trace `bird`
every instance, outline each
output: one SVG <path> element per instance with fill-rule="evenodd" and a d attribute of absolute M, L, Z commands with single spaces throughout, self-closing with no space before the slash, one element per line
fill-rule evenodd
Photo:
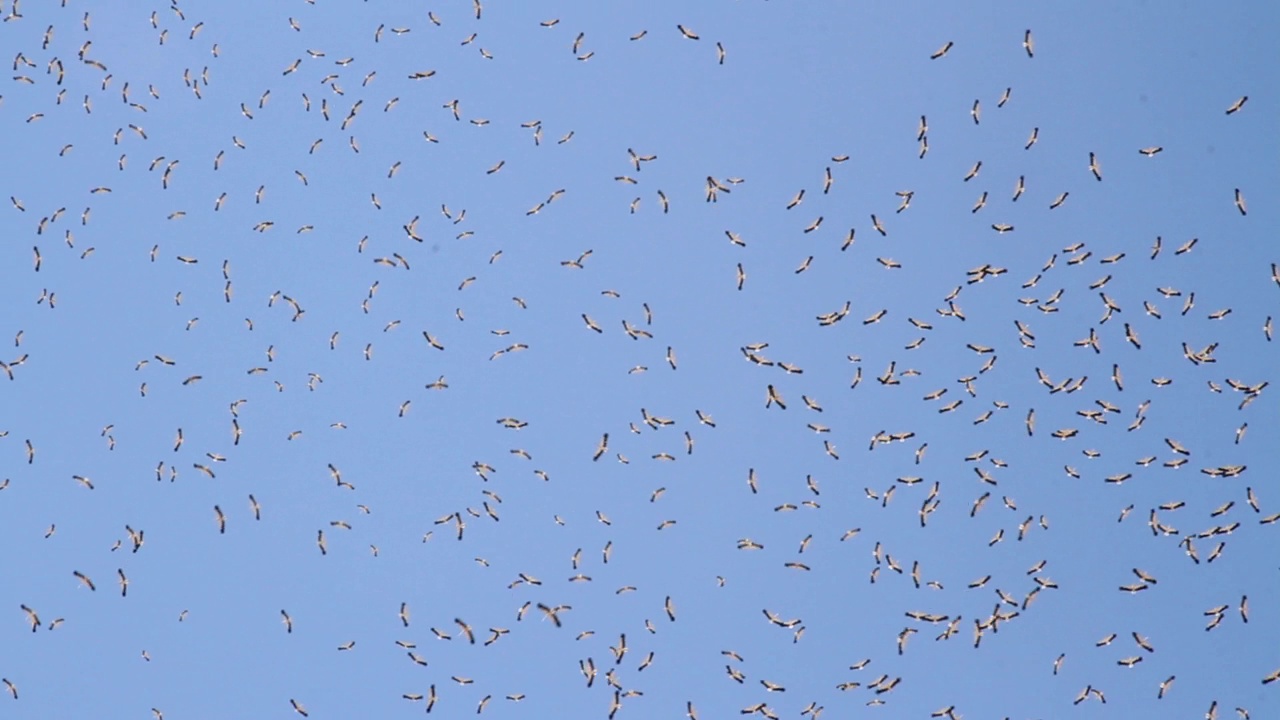
<path fill-rule="evenodd" d="M 25 615 L 33 633 L 37 631 L 37 630 L 42 624 L 36 611 L 24 604 L 19 606 Z"/>
<path fill-rule="evenodd" d="M 774 404 L 778 405 L 780 409 L 785 410 L 786 406 L 784 401 L 779 393 L 775 389 L 771 384 L 767 386 L 766 408 Z"/>
<path fill-rule="evenodd" d="M 558 614 L 564 610 L 572 609 L 570 607 L 562 605 L 553 608 L 542 603 L 538 603 L 537 608 L 544 613 L 544 619 L 551 619 L 557 628 L 562 627 L 562 622 Z M 624 634 L 622 643 L 625 649 L 625 636 Z"/>
<path fill-rule="evenodd" d="M 1135 642 L 1139 647 L 1149 653 L 1153 653 L 1155 652 L 1154 648 L 1147 639 L 1139 634 L 1135 630 L 1132 635 Z"/>
<path fill-rule="evenodd" d="M 805 190 L 801 188 L 786 205 L 785 209 L 789 210 L 802 203 L 805 192 Z"/>
<path fill-rule="evenodd" d="M 931 55 L 929 59 L 938 59 L 944 56 L 952 49 L 954 42 L 948 41 Z"/>
<path fill-rule="evenodd" d="M 463 635 L 468 638 L 469 643 L 473 645 L 475 644 L 475 636 L 471 626 L 459 618 L 454 618 L 454 624 L 458 625 Z"/>
<path fill-rule="evenodd" d="M 1232 103 L 1227 109 L 1225 114 L 1231 115 L 1242 109 L 1248 99 L 1247 95 L 1241 97 Z"/>

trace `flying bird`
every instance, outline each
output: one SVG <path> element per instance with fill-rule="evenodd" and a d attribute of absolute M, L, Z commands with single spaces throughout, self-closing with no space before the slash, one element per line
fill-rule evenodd
<path fill-rule="evenodd" d="M 73 575 L 78 579 L 83 586 L 87 587 L 92 591 L 96 591 L 96 587 L 91 579 L 79 571 L 73 571 Z"/>

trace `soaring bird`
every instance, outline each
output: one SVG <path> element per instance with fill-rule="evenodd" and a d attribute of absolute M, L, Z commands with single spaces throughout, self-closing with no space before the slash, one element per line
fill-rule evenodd
<path fill-rule="evenodd" d="M 780 394 L 775 390 L 774 386 L 770 384 L 767 387 L 766 408 L 773 404 L 777 404 L 782 410 L 786 410 L 786 406 L 784 401 Z"/>
<path fill-rule="evenodd" d="M 37 630 L 42 624 L 36 611 L 24 604 L 19 606 L 26 616 L 29 624 L 33 633 L 37 631 Z"/>

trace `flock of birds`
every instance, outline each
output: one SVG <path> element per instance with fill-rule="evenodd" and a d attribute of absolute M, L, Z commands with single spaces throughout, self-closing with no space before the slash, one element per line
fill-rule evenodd
<path fill-rule="evenodd" d="M 667 302 L 661 287 L 629 311 L 617 310 L 625 293 L 607 287 L 580 298 L 576 282 L 621 253 L 617 240 L 601 238 L 559 262 L 544 260 L 514 239 L 504 251 L 484 222 L 497 215 L 528 229 L 588 188 L 552 181 L 531 206 L 494 208 L 495 199 L 469 197 L 466 209 L 390 190 L 399 173 L 423 172 L 424 158 L 460 139 L 439 127 L 509 126 L 539 154 L 589 138 L 594 129 L 470 114 L 468 97 L 436 96 L 447 72 L 423 63 L 404 66 L 360 64 L 373 42 L 451 43 L 475 54 L 469 62 L 499 64 L 502 44 L 486 45 L 488 9 L 475 1 L 422 13 L 419 24 L 350 28 L 349 48 L 314 45 L 296 56 L 283 41 L 256 72 L 277 86 L 253 99 L 230 98 L 219 87 L 219 65 L 240 45 L 234 28 L 209 25 L 177 2 L 153 12 L 126 7 L 128 37 L 165 47 L 187 43 L 207 53 L 207 66 L 119 71 L 116 59 L 97 52 L 93 8 L 40 8 L 57 21 L 37 27 L 19 1 L 0 2 L 4 40 L 15 56 L 0 114 L 16 128 L 83 116 L 60 147 L 34 150 L 52 164 L 81 153 L 111 153 L 110 162 L 66 181 L 55 169 L 10 173 L 7 244 L 32 246 L 30 273 L 4 268 L 5 284 L 24 289 L 34 276 L 38 295 L 0 313 L 5 325 L 32 318 L 13 330 L 13 356 L 0 361 L 1 393 L 58 377 L 40 372 L 60 351 L 54 329 L 69 314 L 93 325 L 92 301 L 79 287 L 102 256 L 126 269 L 116 278 L 95 278 L 123 297 L 153 268 L 198 285 L 146 292 L 185 313 L 191 305 L 204 310 L 179 321 L 167 309 L 138 321 L 180 329 L 180 334 L 221 333 L 200 354 L 172 352 L 184 339 L 146 349 L 128 368 L 86 357 L 75 363 L 94 377 L 131 378 L 118 425 L 107 422 L 95 440 L 105 452 L 146 459 L 122 469 L 100 457 L 75 457 L 78 470 L 65 479 L 41 473 L 73 456 L 62 438 L 24 428 L 23 416 L 9 412 L 0 427 L 0 510 L 8 543 L 32 544 L 13 521 L 32 514 L 20 503 L 64 480 L 81 493 L 65 518 L 53 517 L 38 542 L 55 543 L 86 516 L 98 517 L 113 505 L 87 505 L 106 492 L 145 498 L 157 488 L 218 487 L 215 502 L 194 507 L 206 495 L 166 495 L 199 521 L 152 534 L 128 516 L 110 518 L 114 534 L 95 538 L 73 566 L 46 569 L 66 581 L 57 594 L 28 597 L 22 572 L 8 572 L 0 594 L 12 607 L 13 623 L 0 630 L 0 674 L 8 695 L 37 705 L 60 691 L 23 680 L 34 672 L 18 650 L 23 635 L 97 631 L 66 608 L 65 594 L 117 592 L 128 603 L 165 581 L 143 561 L 158 543 L 195 548 L 197 558 L 225 552 L 218 544 L 258 523 L 271 524 L 277 507 L 320 563 L 392 562 L 407 555 L 418 568 L 442 554 L 471 557 L 469 546 L 501 538 L 473 564 L 485 575 L 414 600 L 380 596 L 381 636 L 367 640 L 343 636 L 343 627 L 317 628 L 287 607 L 278 611 L 288 638 L 334 633 L 331 649 L 345 657 L 399 657 L 395 662 L 425 669 L 417 686 L 377 690 L 426 712 L 493 712 L 504 704 L 556 712 L 563 695 L 585 688 L 603 717 L 672 716 L 683 712 L 690 720 L 724 715 L 848 717 L 858 706 L 887 706 L 935 696 L 931 683 L 945 673 L 937 647 L 967 644 L 964 663 L 983 663 L 987 647 L 1013 637 L 1032 647 L 1018 671 L 1052 678 L 1070 673 L 1074 657 L 1107 652 L 1110 669 L 1041 698 L 1035 717 L 1065 717 L 1072 706 L 1101 706 L 1127 695 L 1141 712 L 1173 716 L 1160 703 L 1197 703 L 1207 719 L 1264 717 L 1278 709 L 1274 691 L 1266 696 L 1178 698 L 1175 679 L 1196 673 L 1203 660 L 1156 647 L 1183 630 L 1146 624 L 1117 629 L 1064 649 L 1035 640 L 1054 623 L 1071 623 L 1066 605 L 1114 602 L 1092 599 L 1070 564 L 1068 543 L 1052 544 L 1053 522 L 1069 511 L 1126 527 L 1146 525 L 1129 537 L 1161 570 L 1126 563 L 1124 552 L 1099 559 L 1111 595 L 1138 596 L 1150 619 L 1187 614 L 1167 586 L 1197 587 L 1209 567 L 1267 559 L 1280 523 L 1280 493 L 1269 480 L 1276 458 L 1267 380 L 1247 373 L 1247 355 L 1269 357 L 1274 326 L 1269 311 L 1280 288 L 1280 266 L 1238 267 L 1239 284 L 1248 288 L 1249 307 L 1197 306 L 1196 297 L 1216 303 L 1221 287 L 1189 284 L 1203 249 L 1196 238 L 1086 239 L 1051 249 L 1018 289 L 1006 275 L 1024 270 L 1022 261 L 992 257 L 974 267 L 928 269 L 902 283 L 942 280 L 955 286 L 941 293 L 932 314 L 880 304 L 872 294 L 840 288 L 855 299 L 803 314 L 819 351 L 788 352 L 785 344 L 752 337 L 731 351 L 747 363 L 750 408 L 734 411 L 701 403 L 670 412 L 671 396 L 655 397 L 638 408 L 618 399 L 660 374 L 712 355 L 699 333 L 664 332 L 663 319 L 693 310 Z M 410 374 L 406 398 L 377 409 L 376 422 L 410 422 L 428 415 L 471 453 L 471 438 L 491 436 L 520 445 L 440 475 L 466 474 L 466 501 L 440 508 L 421 527 L 382 526 L 358 558 L 345 538 L 378 524 L 390 505 L 414 506 L 417 485 L 395 489 L 383 506 L 371 499 L 367 484 L 382 471 L 375 453 L 331 460 L 361 422 L 347 416 L 317 419 L 310 400 L 351 379 L 352 413 L 380 395 L 352 378 L 383 371 L 382 383 Z M 708 279 L 733 300 L 753 297 L 754 279 L 840 284 L 824 267 L 844 264 L 863 278 L 894 277 L 931 260 L 899 261 L 888 255 L 905 234 L 893 218 L 934 212 L 926 192 L 879 190 L 888 203 L 862 224 L 831 234 L 838 207 L 823 200 L 839 190 L 849 154 L 818 159 L 809 175 L 812 185 L 784 197 L 758 198 L 770 216 L 789 219 L 818 203 L 823 210 L 795 224 L 797 239 L 820 238 L 798 265 L 776 273 L 743 255 L 718 263 Z M 339 242 L 329 228 L 368 210 L 349 207 L 332 183 L 354 184 L 362 174 L 342 168 L 365 157 L 366 146 L 388 145 L 384 123 L 403 101 L 427 98 L 436 115 L 397 156 L 380 183 L 358 188 L 375 212 L 401 215 L 390 231 L 340 241 L 343 269 L 314 266 L 321 290 L 345 285 L 324 278 L 358 272 L 374 279 L 361 297 L 333 302 L 278 288 L 264 298 L 238 292 L 233 268 L 269 275 L 280 288 L 308 285 L 289 269 L 185 236 L 215 230 L 244 242 L 290 232 L 334 248 Z M 874 625 L 867 646 L 801 654 L 822 633 L 838 637 L 839 623 L 791 607 L 752 605 L 750 618 L 737 606 L 751 603 L 745 585 L 777 586 L 797 576 L 822 577 L 809 590 L 848 593 L 847 602 Z M 697 211 L 729 206 L 761 182 L 752 176 L 697 180 L 697 191 L 658 188 L 610 207 L 620 224 L 654 217 L 677 224 Z M 737 58 L 683 22 L 590 44 L 585 35 L 551 18 L 527 30 L 555 35 L 572 51 L 571 64 L 605 61 L 604 55 L 660 41 L 659 35 L 697 46 L 688 63 L 715 70 Z M 1277 607 L 1266 603 L 1251 610 L 1248 596 L 1277 598 L 1274 569 L 1260 561 L 1255 585 L 1193 616 L 1211 640 L 1234 622 L 1274 639 Z M 486 662 L 546 664 L 559 685 L 540 694 L 455 670 L 426 644 L 492 648 Z M 1017 174 L 1011 198 L 977 186 L 986 180 L 981 159 L 947 181 L 976 187 L 963 219 L 1008 203 L 1044 203 L 1044 213 L 1093 199 L 1082 190 L 1038 196 L 1038 177 Z M 485 395 L 480 372 L 513 377 L 521 387 L 535 374 L 514 359 L 542 355 L 584 376 L 584 388 L 533 388 L 526 403 Z M 698 530 L 693 483 L 760 510 L 760 529 L 728 542 L 712 530 Z M 177 156 L 173 130 L 160 130 L 147 119 L 189 122 L 164 108 L 180 105 L 185 113 L 234 114 L 212 158 Z M 411 290 L 442 248 L 471 248 L 461 280 L 437 296 L 451 298 L 428 326 Z M 989 122 L 991 114 L 1018 100 L 1015 88 L 1004 88 L 993 108 L 920 108 L 910 167 L 929 168 L 930 129 Z M 557 345 L 528 329 L 482 328 L 480 340 L 458 339 L 485 319 L 538 312 L 537 291 L 553 287 L 578 308 L 547 319 L 548 330 L 574 337 Z M 306 486 L 316 501 L 290 499 L 270 481 L 267 458 L 309 446 L 316 477 L 327 472 L 327 487 Z M 608 534 L 597 555 L 578 549 L 544 567 L 517 566 L 493 552 L 519 554 L 521 545 L 560 547 L 555 537 L 583 524 Z M 217 182 L 258 151 L 270 156 L 254 166 L 263 179 L 225 189 L 200 208 L 174 207 L 170 194 L 186 183 Z M 667 160 L 663 148 L 616 147 L 618 174 L 598 181 L 632 188 Z M 593 490 L 601 508 L 586 514 L 551 506 L 557 486 L 579 482 L 648 484 L 642 495 L 628 485 Z M 306 684 L 277 689 L 276 704 L 250 715 L 331 716 Z M 703 624 L 734 623 L 765 633 L 750 664 L 737 647 L 705 650 L 713 634 Z M 191 429 L 204 421 L 193 419 L 175 429 L 150 407 L 206 403 L 220 418 L 221 436 Z M 616 402 L 592 431 L 537 435 L 598 397 Z M 672 552 L 686 567 L 665 578 L 640 542 L 647 532 L 684 533 Z M 1105 164 L 1122 162 L 1094 150 L 1061 160 L 1079 187 L 1109 180 Z M 812 443 L 811 457 L 770 457 L 769 442 L 749 428 L 788 428 Z M 126 213 L 168 224 L 171 229 L 128 237 L 108 237 L 94 227 Z M 1008 55 L 1007 62 L 1043 62 L 1033 31 L 997 40 L 985 52 Z M 448 417 L 437 398 L 469 391 L 468 402 L 484 403 L 486 427 L 461 427 L 461 417 Z M 958 720 L 978 702 L 972 689 L 953 687 L 930 717 Z M 239 367 L 218 349 L 268 334 L 263 358 Z M 532 630 L 581 658 L 559 668 L 537 646 L 513 645 Z M 717 468 L 709 477 L 686 475 L 683 466 L 716 449 L 731 458 L 759 458 Z M 1233 672 L 1268 687 L 1280 680 L 1280 656 L 1263 670 L 1223 655 Z M 296 381 L 280 369 L 289 358 L 346 355 L 344 363 L 307 371 Z M 483 177 L 519 172 L 520 154 L 447 173 Z M 776 316 L 757 309 L 762 326 L 790 327 L 794 308 L 780 294 L 765 300 Z M 280 437 L 266 437 L 257 407 L 275 407 L 297 424 Z M 1232 427 L 1197 425 L 1195 404 L 1234 407 Z M 608 382 L 593 387 L 590 344 L 618 339 L 606 359 Z M 651 581 L 622 585 L 596 598 L 579 588 L 626 575 L 626 562 Z M 1240 93 L 1213 111 L 1224 133 L 1251 108 Z M 1217 188 L 1223 211 L 1245 223 L 1249 210 L 1241 188 Z M 740 371 L 705 368 L 701 398 L 737 383 Z M 1203 338 L 1201 323 L 1221 323 L 1223 341 L 1182 341 L 1180 354 L 1165 327 Z M 274 30 L 307 40 L 311 0 Z M 1151 501 L 1151 484 L 1181 487 L 1216 499 Z M 1056 153 L 1038 126 L 1012 140 L 1025 153 Z M 254 143 L 254 125 L 288 113 L 289 128 L 267 142 Z M 729 252 L 767 241 L 745 227 L 724 230 Z M 738 572 L 708 567 L 707 559 L 727 548 L 749 559 Z M 983 225 L 983 242 L 1027 232 L 1001 217 Z M 358 518 L 355 522 L 307 513 L 332 496 Z M 919 53 L 925 69 L 955 60 L 952 41 Z M 203 620 L 180 606 L 150 620 L 189 627 Z M 1132 148 L 1158 174 L 1161 157 L 1176 152 L 1158 144 Z M 588 608 L 609 606 L 613 596 L 641 597 L 635 615 Z M 900 347 L 873 334 L 891 326 L 908 329 L 912 339 Z M 1163 397 L 1194 383 L 1201 398 L 1181 407 Z M 278 216 L 301 216 L 272 195 L 297 200 L 310 208 L 296 228 Z M 834 356 L 843 377 L 827 383 L 817 356 Z M 885 605 L 879 593 L 917 593 L 910 607 Z M 162 652 L 139 647 L 130 651 L 149 667 L 166 662 Z M 993 287 L 1022 297 L 994 306 L 979 294 Z M 857 654 L 838 662 L 836 683 L 817 665 L 837 653 Z M 660 521 L 639 529 L 636 506 L 660 509 Z M 497 534 L 522 521 L 536 525 L 536 537 Z M 373 362 L 408 358 L 409 370 L 373 371 Z M 232 227 L 223 219 L 247 205 L 256 220 Z M 876 416 L 869 436 L 856 436 L 854 415 Z M 412 608 L 429 606 L 436 625 L 425 633 Z M 944 533 L 928 558 L 907 548 Z M 661 683 L 688 679 L 689 697 L 678 697 Z M 248 587 L 248 595 L 280 596 L 289 587 Z M 511 604 L 510 614 L 487 615 L 489 599 Z M 1251 444 L 1263 467 L 1249 467 L 1240 457 Z M 1159 665 L 1159 678 L 1133 681 L 1144 668 Z M 1148 488 L 1113 508 L 1113 499 L 1135 487 Z M 403 305 L 389 309 L 377 301 L 381 290 Z M 661 645 L 670 634 L 698 650 Z M 443 220 L 432 224 L 426 208 L 439 204 Z M 522 263 L 514 275 L 495 275 L 504 264 Z M 298 244 L 276 256 L 318 252 Z M 958 438 L 982 444 L 957 453 Z M 24 195 L 63 198 L 38 204 Z M 396 334 L 412 335 L 413 344 L 392 341 Z M 835 470 L 816 470 L 816 463 L 836 462 Z M 344 156 L 320 165 L 312 156 Z"/>

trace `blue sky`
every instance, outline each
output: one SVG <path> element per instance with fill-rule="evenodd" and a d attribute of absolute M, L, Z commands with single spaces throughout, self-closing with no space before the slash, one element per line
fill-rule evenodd
<path fill-rule="evenodd" d="M 511 717 L 606 717 L 618 690 L 618 717 L 734 716 L 760 702 L 783 718 L 816 706 L 835 717 L 922 717 L 953 705 L 956 717 L 1175 717 L 1244 708 L 1256 719 L 1280 715 L 1279 685 L 1260 682 L 1280 666 L 1275 514 L 1280 510 L 1272 392 L 1275 347 L 1262 326 L 1280 310 L 1271 202 L 1278 195 L 1273 9 L 1249 3 L 841 7 L 773 1 L 497 3 L 441 2 L 196 3 L 111 8 L 8 1 L 0 44 L 18 57 L 0 98 L 9 204 L 0 211 L 0 330 L 13 380 L 0 379 L 0 536 L 9 556 L 0 590 L 0 672 L 19 696 L 0 695 L 5 717 L 148 717 L 292 717 L 294 699 L 314 718 L 420 715 L 434 685 L 437 714 Z M 599 673 L 590 688 L 579 668 L 589 657 Z M 558 629 L 537 607 L 562 609 Z M 1234 478 L 1201 471 L 1242 465 Z M 145 534 L 135 554 L 125 526 Z M 956 636 L 934 640 L 958 616 Z"/>

